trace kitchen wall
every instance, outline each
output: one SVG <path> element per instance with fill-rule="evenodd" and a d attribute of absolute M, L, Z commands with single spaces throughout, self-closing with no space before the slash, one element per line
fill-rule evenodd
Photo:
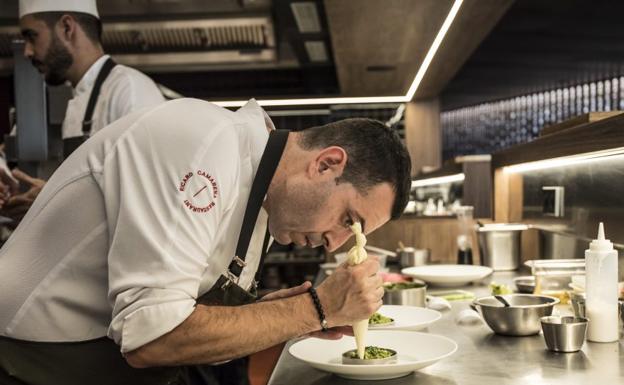
<path fill-rule="evenodd" d="M 607 236 L 624 251 L 624 155 L 618 155 L 587 163 L 536 171 L 527 172 L 523 176 L 523 221 L 531 223 L 544 230 L 540 238 L 543 257 L 567 258 L 582 257 L 588 241 L 595 238 L 599 222 L 604 222 Z M 560 218 L 544 215 L 542 209 L 544 197 L 542 186 L 564 186 L 564 216 Z"/>
<path fill-rule="evenodd" d="M 585 83 L 517 97 L 443 112 L 441 116 L 441 122 L 443 142 L 443 160 L 460 155 L 491 153 L 518 144 L 530 141 L 538 136 L 542 128 L 588 112 L 603 111 L 624 110 L 624 77 L 610 77 L 602 81 Z"/>

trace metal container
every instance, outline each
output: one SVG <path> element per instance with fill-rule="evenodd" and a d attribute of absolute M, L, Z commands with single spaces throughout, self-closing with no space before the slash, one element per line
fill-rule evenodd
<path fill-rule="evenodd" d="M 534 292 L 535 286 L 535 277 L 531 276 L 520 276 L 522 277 L 517 277 L 513 280 L 518 291 L 518 292 L 527 294 L 531 294 Z"/>
<path fill-rule="evenodd" d="M 573 292 L 569 292 L 570 300 L 575 316 L 582 318 L 586 317 L 585 304 L 586 297 L 584 293 Z"/>
<path fill-rule="evenodd" d="M 575 352 L 580 350 L 585 340 L 588 320 L 587 318 L 566 316 L 567 317 L 553 316 L 548 316 L 540 319 L 546 345 L 549 350 L 557 352 Z"/>
<path fill-rule="evenodd" d="M 560 300 L 554 297 L 526 294 L 512 294 L 502 296 L 511 306 L 505 307 L 502 303 L 493 296 L 485 297 L 477 299 L 473 302 L 474 307 L 478 310 L 488 325 L 495 333 L 504 335 L 517 336 L 525 336 L 539 333 L 541 327 L 539 318 L 551 315 L 554 307 Z"/>
<path fill-rule="evenodd" d="M 522 231 L 529 227 L 523 224 L 488 224 L 477 228 L 480 252 L 482 265 L 491 267 L 496 271 L 503 271 L 516 270 L 520 264 L 520 236 Z"/>
<path fill-rule="evenodd" d="M 391 364 L 397 362 L 397 352 L 391 349 L 386 349 L 394 354 L 389 357 L 378 359 L 367 359 L 351 358 L 351 354 L 357 352 L 357 348 L 343 353 L 342 358 L 342 363 L 349 365 L 368 365 Z"/>
<path fill-rule="evenodd" d="M 411 288 L 390 290 L 386 287 L 384 287 L 385 292 L 383 298 L 383 304 L 390 305 L 401 305 L 422 307 L 426 307 L 426 293 L 427 285 L 422 281 L 414 281 L 413 284 L 418 286 Z"/>
<path fill-rule="evenodd" d="M 397 249 L 397 254 L 401 267 L 407 267 L 427 265 L 430 253 L 428 249 L 416 249 L 412 247 L 406 247 L 402 249 Z"/>

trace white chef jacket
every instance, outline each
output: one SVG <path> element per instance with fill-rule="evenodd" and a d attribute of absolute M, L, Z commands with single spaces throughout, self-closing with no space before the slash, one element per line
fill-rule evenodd
<path fill-rule="evenodd" d="M 69 157 L 52 176 L 15 232 L 0 251 L 0 335 L 32 341 L 83 341 L 107 335 L 120 345 L 122 352 L 133 350 L 172 330 L 192 313 L 197 298 L 209 290 L 226 269 L 233 258 L 251 185 L 272 126 L 268 117 L 253 99 L 236 113 L 196 99 L 178 99 L 130 114 L 95 134 Z M 239 284 L 248 290 L 257 269 L 267 222 L 267 213 L 261 209 Z"/>
<path fill-rule="evenodd" d="M 109 124 L 130 113 L 145 107 L 154 106 L 165 101 L 165 99 L 153 80 L 141 72 L 130 67 L 117 64 L 111 71 L 102 85 L 92 116 L 92 124 L 90 134 L 93 134 Z M 87 71 L 76 86 L 72 90 L 73 98 L 69 99 L 62 127 L 62 139 L 83 136 L 82 125 L 88 102 L 97 77 L 109 55 L 102 55 Z M 11 176 L 4 154 L 0 153 L 0 168 L 4 170 L 7 175 Z M 10 134 L 15 136 L 15 126 Z"/>
<path fill-rule="evenodd" d="M 95 132 L 126 115 L 141 108 L 156 105 L 166 101 L 152 79 L 139 71 L 123 65 L 117 64 L 112 70 L 102 85 L 92 118 L 91 135 Z M 62 127 L 62 139 L 83 136 L 82 124 L 93 86 L 100 71 L 106 61 L 111 56 L 103 54 L 89 69 L 83 76 L 76 87 L 72 89 L 73 97 L 68 103 Z"/>

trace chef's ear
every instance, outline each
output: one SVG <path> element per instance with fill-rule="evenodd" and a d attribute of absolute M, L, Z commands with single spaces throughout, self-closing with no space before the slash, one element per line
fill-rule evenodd
<path fill-rule="evenodd" d="M 56 25 L 59 37 L 67 43 L 71 42 L 75 37 L 77 31 L 78 25 L 76 19 L 72 16 L 68 14 L 63 14 L 59 20 Z"/>
<path fill-rule="evenodd" d="M 336 146 L 331 146 L 320 151 L 317 155 L 315 161 L 315 165 L 316 171 L 319 175 L 323 175 L 329 172 L 333 174 L 335 178 L 341 175 L 347 162 L 347 153 L 342 147 Z"/>

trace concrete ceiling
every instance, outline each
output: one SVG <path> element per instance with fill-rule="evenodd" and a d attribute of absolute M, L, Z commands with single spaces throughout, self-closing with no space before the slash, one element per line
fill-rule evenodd
<path fill-rule="evenodd" d="M 133 52 L 135 61 L 127 63 L 147 72 L 158 81 L 186 96 L 215 99 L 238 98 L 242 95 L 266 97 L 347 96 L 400 96 L 406 93 L 427 52 L 453 4 L 452 0 L 212 0 L 99 0 L 103 20 L 108 29 L 117 27 L 119 23 L 189 19 L 224 19 L 262 14 L 274 19 L 276 46 L 275 59 L 238 64 L 229 62 L 184 63 L 184 51 L 156 52 L 162 59 L 156 67 L 148 60 L 152 52 Z M 512 4 L 514 0 L 464 0 L 462 7 L 429 68 L 414 98 L 418 99 L 436 97 Z M 292 9 L 294 3 L 312 3 L 317 9 L 322 32 L 310 34 L 298 31 Z M 328 59 L 325 63 L 312 62 L 304 48 L 307 41 L 322 41 L 328 45 Z M 0 0 L 0 24 L 15 26 L 17 9 L 15 0 Z M 107 46 L 111 53 L 119 55 L 114 46 Z M 206 56 L 210 53 L 194 52 Z"/>
<path fill-rule="evenodd" d="M 356 7 L 353 2 L 342 0 L 324 0 L 325 7 L 341 94 L 345 96 L 392 96 L 405 94 L 454 2 L 450 0 L 359 0 Z M 415 99 L 436 97 L 514 1 L 511 0 L 465 0 L 460 10 L 427 72 L 415 97 Z"/>

